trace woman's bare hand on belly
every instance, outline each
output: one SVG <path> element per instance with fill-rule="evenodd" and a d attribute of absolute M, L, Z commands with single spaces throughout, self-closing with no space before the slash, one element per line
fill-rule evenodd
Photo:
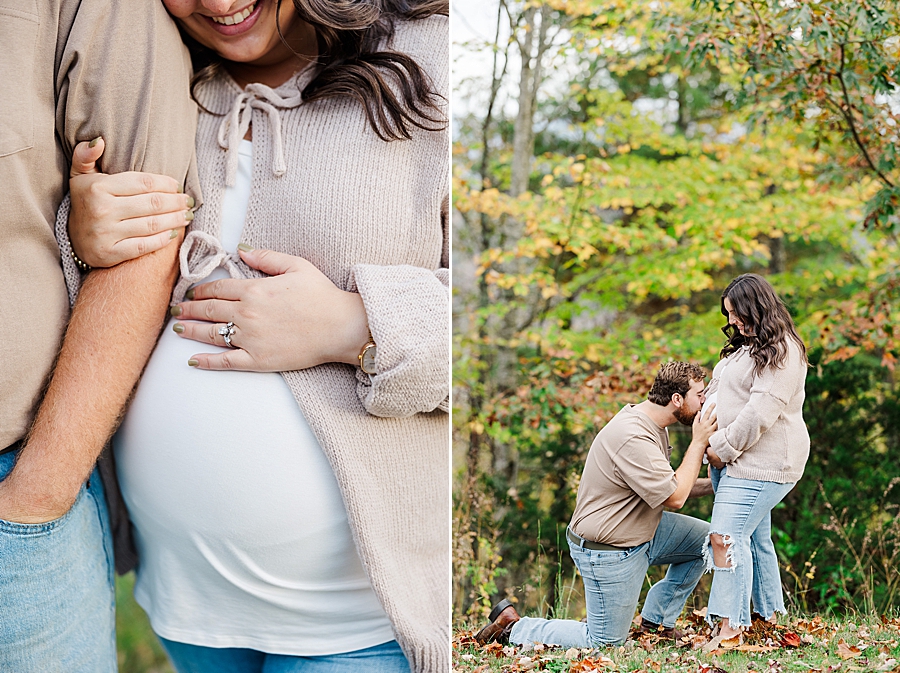
<path fill-rule="evenodd" d="M 234 333 L 231 337 L 232 349 L 222 353 L 193 355 L 190 364 L 201 369 L 259 371 L 286 371 L 304 369 L 328 362 L 356 364 L 359 353 L 369 339 L 367 318 L 361 295 L 342 290 L 306 259 L 268 250 L 241 251 L 240 255 L 245 263 L 270 275 L 260 279 L 222 279 L 196 286 L 191 299 L 173 307 L 172 313 L 181 320 L 174 327 L 181 337 L 209 344 L 226 346 L 220 330 L 229 322 L 234 323 Z"/>
<path fill-rule="evenodd" d="M 79 143 L 74 150 L 69 184 L 71 201 L 69 220 L 69 235 L 75 255 L 92 267 L 108 267 L 158 250 L 171 243 L 193 218 L 193 198 L 182 193 L 179 183 L 169 176 L 137 172 L 127 172 L 111 175 L 100 173 L 97 165 L 104 148 L 103 140 L 99 138 L 93 148 L 86 142 Z"/>

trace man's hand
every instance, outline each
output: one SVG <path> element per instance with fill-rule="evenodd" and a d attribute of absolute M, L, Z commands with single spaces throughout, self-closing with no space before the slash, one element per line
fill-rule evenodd
<path fill-rule="evenodd" d="M 714 402 L 704 413 L 698 413 L 694 418 L 692 426 L 692 443 L 700 444 L 704 448 L 708 446 L 710 437 L 717 431 L 717 424 L 715 410 L 716 406 Z"/>
<path fill-rule="evenodd" d="M 17 475 L 14 473 L 0 484 L 0 519 L 12 522 L 28 524 L 40 524 L 55 520 L 65 515 L 74 503 L 80 490 L 80 484 L 74 492 L 58 493 L 40 493 L 18 483 Z"/>
<path fill-rule="evenodd" d="M 667 508 L 680 509 L 694 490 L 701 466 L 702 458 L 711 436 L 717 430 L 717 425 L 714 412 L 716 404 L 711 404 L 708 410 L 703 414 L 697 413 L 694 418 L 692 429 L 692 440 L 679 467 L 675 472 L 676 490 L 663 504 Z"/>

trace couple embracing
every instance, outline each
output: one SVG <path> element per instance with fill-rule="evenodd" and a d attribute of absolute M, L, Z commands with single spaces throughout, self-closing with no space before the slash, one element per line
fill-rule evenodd
<path fill-rule="evenodd" d="M 745 274 L 733 279 L 720 298 L 727 340 L 708 386 L 704 386 L 706 371 L 694 364 L 672 361 L 661 366 L 645 402 L 626 406 L 599 432 L 589 451 L 567 535 L 570 553 L 584 581 L 587 622 L 521 617 L 507 599 L 494 606 L 489 623 L 475 637 L 480 642 L 500 641 L 520 645 L 539 643 L 583 647 L 622 643 L 628 635 L 648 566 L 669 564 L 665 577 L 650 588 L 641 613 L 641 631 L 680 641 L 675 622 L 704 571 L 714 572 L 706 619 L 720 628 L 711 646 L 738 637 L 751 624 L 753 612 L 772 622 L 785 610 L 777 557 L 771 537 L 771 511 L 800 480 L 809 452 L 809 436 L 801 414 L 807 365 L 806 350 L 788 312 L 770 284 L 757 274 Z M 671 469 L 667 427 L 677 422 L 692 426 L 692 440 L 678 469 Z M 710 523 L 663 509 L 680 510 L 688 498 L 714 493 L 715 499 Z M 704 456 L 708 457 L 710 479 L 698 479 Z"/>

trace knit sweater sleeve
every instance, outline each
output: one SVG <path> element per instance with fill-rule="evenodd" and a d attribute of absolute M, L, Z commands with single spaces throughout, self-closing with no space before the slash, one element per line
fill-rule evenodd
<path fill-rule="evenodd" d="M 357 370 L 357 392 L 366 410 L 375 416 L 390 417 L 406 417 L 420 412 L 449 411 L 450 360 L 449 273 L 449 194 L 443 200 L 440 216 L 443 235 L 443 246 L 440 268 L 434 271 L 409 265 L 387 266 L 360 263 L 352 268 L 352 276 L 364 303 L 373 339 L 377 346 L 374 376 Z"/>
<path fill-rule="evenodd" d="M 791 400 L 804 387 L 807 366 L 801 352 L 793 342 L 789 341 L 787 358 L 782 367 L 769 366 L 762 372 L 752 377 L 750 393 L 748 401 L 731 423 L 715 432 L 710 439 L 710 448 L 726 463 L 730 463 L 757 444 L 761 437 L 779 418 Z"/>

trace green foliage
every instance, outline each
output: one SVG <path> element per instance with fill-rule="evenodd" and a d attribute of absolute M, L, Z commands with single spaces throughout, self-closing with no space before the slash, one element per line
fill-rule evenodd
<path fill-rule="evenodd" d="M 744 74 L 736 106 L 753 108 L 753 119 L 788 119 L 799 124 L 806 120 L 820 141 L 831 144 L 836 154 L 830 172 L 842 181 L 859 179 L 860 174 L 870 174 L 880 182 L 880 190 L 868 201 L 864 222 L 890 228 L 897 225 L 900 200 L 897 140 L 900 111 L 900 34 L 900 7 L 892 0 L 863 0 L 857 3 L 840 0 L 791 0 L 787 2 L 738 2 L 734 0 L 693 0 L 698 19 L 689 24 L 670 21 L 671 36 L 668 46 L 670 53 L 683 55 L 687 46 L 690 63 L 729 62 L 738 64 Z"/>
<path fill-rule="evenodd" d="M 118 668 L 121 673 L 172 673 L 172 669 L 156 636 L 151 629 L 146 615 L 133 598 L 134 574 L 130 573 L 125 576 L 116 578 L 116 628 L 118 659 Z"/>
<path fill-rule="evenodd" d="M 896 391 L 882 383 L 883 369 L 870 358 L 858 356 L 851 361 L 822 364 L 822 352 L 812 353 L 804 416 L 810 432 L 812 450 L 803 479 L 775 513 L 776 545 L 785 560 L 800 568 L 815 554 L 814 578 L 808 584 L 810 604 L 834 608 L 850 606 L 886 613 L 899 597 L 897 571 L 900 554 L 900 534 L 896 517 L 900 496 L 900 470 L 900 442 L 896 431 L 899 397 Z"/>

